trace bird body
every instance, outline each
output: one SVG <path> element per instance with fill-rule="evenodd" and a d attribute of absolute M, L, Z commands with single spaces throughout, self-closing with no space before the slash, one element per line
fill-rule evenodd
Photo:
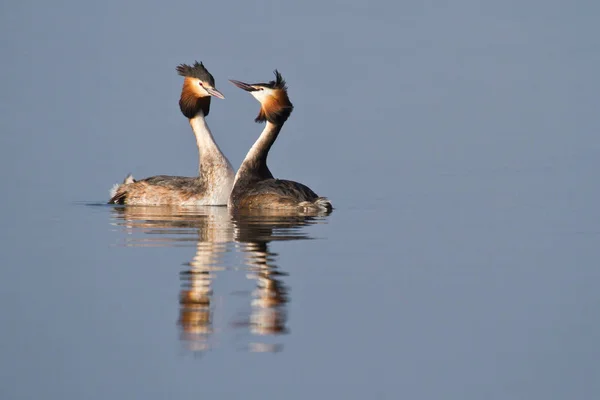
<path fill-rule="evenodd" d="M 267 159 L 268 153 L 293 109 L 293 106 L 288 97 L 286 84 L 279 72 L 275 71 L 276 80 L 266 83 L 249 84 L 234 80 L 230 80 L 236 86 L 251 93 L 261 103 L 261 107 L 255 122 L 266 122 L 265 128 L 246 156 L 236 175 L 232 191 L 228 203 L 229 207 L 235 209 L 284 209 L 326 212 L 331 211 L 333 207 L 328 199 L 319 196 L 308 187 L 300 183 L 288 180 L 275 179 L 267 165 Z"/>
<path fill-rule="evenodd" d="M 211 96 L 224 98 L 222 94 L 214 88 L 214 78 L 201 63 L 196 62 L 193 66 L 182 64 L 177 67 L 177 72 L 185 78 L 179 103 L 181 112 L 189 119 L 191 127 L 195 135 L 199 154 L 199 175 L 195 177 L 187 177 L 160 175 L 136 181 L 130 174 L 120 185 L 116 185 L 111 192 L 110 204 L 141 205 L 226 205 L 233 185 L 235 174 L 231 165 L 216 143 L 205 119 L 209 112 Z"/>

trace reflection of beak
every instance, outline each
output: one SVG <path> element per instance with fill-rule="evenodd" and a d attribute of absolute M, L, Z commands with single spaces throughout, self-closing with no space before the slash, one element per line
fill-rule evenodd
<path fill-rule="evenodd" d="M 246 83 L 235 80 L 230 80 L 231 83 L 240 88 L 249 92 L 255 91 L 259 89 L 257 89 L 250 85 Z"/>
<path fill-rule="evenodd" d="M 219 91 L 214 88 L 205 88 L 208 93 L 212 96 L 222 99 L 224 99 L 224 98 L 223 94 L 219 92 Z"/>

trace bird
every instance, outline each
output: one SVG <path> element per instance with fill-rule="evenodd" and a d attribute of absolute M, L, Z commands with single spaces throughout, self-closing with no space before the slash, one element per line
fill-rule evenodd
<path fill-rule="evenodd" d="M 250 84 L 235 80 L 229 80 L 232 84 L 248 92 L 261 103 L 260 111 L 254 122 L 266 122 L 266 126 L 247 154 L 236 174 L 232 191 L 227 206 L 232 209 L 280 209 L 330 213 L 333 208 L 331 202 L 325 197 L 321 197 L 308 187 L 300 183 L 288 180 L 276 179 L 267 166 L 267 159 L 268 153 L 278 136 L 284 124 L 292 112 L 293 106 L 288 96 L 287 85 L 279 71 L 274 70 L 275 80 L 265 83 Z"/>
<path fill-rule="evenodd" d="M 195 61 L 194 65 L 181 64 L 176 67 L 177 73 L 184 78 L 179 104 L 181 112 L 188 119 L 195 136 L 199 154 L 199 175 L 195 177 L 189 177 L 158 175 L 136 181 L 131 174 L 126 177 L 122 184 L 116 184 L 111 191 L 110 204 L 137 205 L 179 205 L 183 206 L 210 205 L 226 205 L 233 185 L 235 174 L 231 164 L 227 158 L 221 151 L 214 138 L 206 122 L 212 97 L 224 99 L 224 95 L 215 88 L 215 80 L 202 63 Z"/>

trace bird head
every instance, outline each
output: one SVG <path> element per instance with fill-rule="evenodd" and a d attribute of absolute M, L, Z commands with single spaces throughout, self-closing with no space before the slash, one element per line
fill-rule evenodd
<path fill-rule="evenodd" d="M 274 70 L 275 80 L 265 83 L 258 83 L 250 84 L 235 80 L 230 80 L 234 85 L 248 92 L 260 102 L 261 108 L 258 115 L 255 120 L 257 122 L 262 122 L 266 121 L 277 124 L 283 124 L 288 118 L 293 110 L 293 106 L 288 97 L 287 88 L 285 81 L 277 70 Z"/>
<path fill-rule="evenodd" d="M 204 66 L 203 64 L 196 61 L 192 66 L 185 64 L 181 64 L 176 67 L 177 73 L 185 78 L 179 103 L 181 111 L 187 118 L 194 118 L 201 110 L 205 116 L 209 115 L 210 103 L 212 96 L 224 99 L 224 97 L 215 87 L 215 82 L 213 77 Z"/>

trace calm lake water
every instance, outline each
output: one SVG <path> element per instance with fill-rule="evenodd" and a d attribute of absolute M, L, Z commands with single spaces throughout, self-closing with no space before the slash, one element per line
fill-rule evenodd
<path fill-rule="evenodd" d="M 323 399 L 600 399 L 600 200 L 600 121 L 598 114 L 600 55 L 600 2 L 525 1 L 475 2 L 466 0 L 420 2 L 332 0 L 226 2 L 110 0 L 96 2 L 5 1 L 0 8 L 0 183 L 0 400 L 8 399 Z M 203 61 L 226 100 L 214 99 L 207 120 L 221 149 L 236 168 L 263 128 L 253 122 L 260 105 L 226 79 L 264 83 L 276 67 L 286 79 L 294 111 L 269 154 L 269 167 L 276 177 L 300 181 L 331 200 L 336 208 L 329 216 L 231 215 L 225 207 L 181 210 L 106 206 L 109 188 L 131 172 L 137 179 L 159 174 L 191 176 L 197 172 L 198 154 L 189 125 L 177 107 L 182 83 L 176 65 Z"/>
<path fill-rule="evenodd" d="M 343 398 L 450 398 L 454 399 L 507 398 L 586 398 L 599 391 L 597 339 L 600 325 L 594 313 L 600 301 L 596 285 L 599 231 L 577 220 L 577 211 L 561 203 L 568 198 L 543 185 L 527 190 L 528 180 L 505 173 L 505 182 L 522 182 L 519 200 L 494 202 L 497 192 L 458 190 L 441 199 L 433 192 L 412 193 L 396 205 L 386 201 L 372 207 L 338 208 L 330 216 L 231 215 L 225 206 L 178 210 L 158 207 L 115 207 L 97 203 L 62 204 L 41 214 L 34 209 L 20 220 L 27 237 L 11 237 L 12 227 L 3 226 L 5 260 L 0 283 L 3 307 L 2 369 L 4 398 L 148 398 L 187 397 L 201 394 L 233 398 L 304 397 L 320 394 Z M 477 176 L 440 176 L 438 183 L 466 183 Z M 532 195 L 549 199 L 546 203 L 531 204 Z"/>

